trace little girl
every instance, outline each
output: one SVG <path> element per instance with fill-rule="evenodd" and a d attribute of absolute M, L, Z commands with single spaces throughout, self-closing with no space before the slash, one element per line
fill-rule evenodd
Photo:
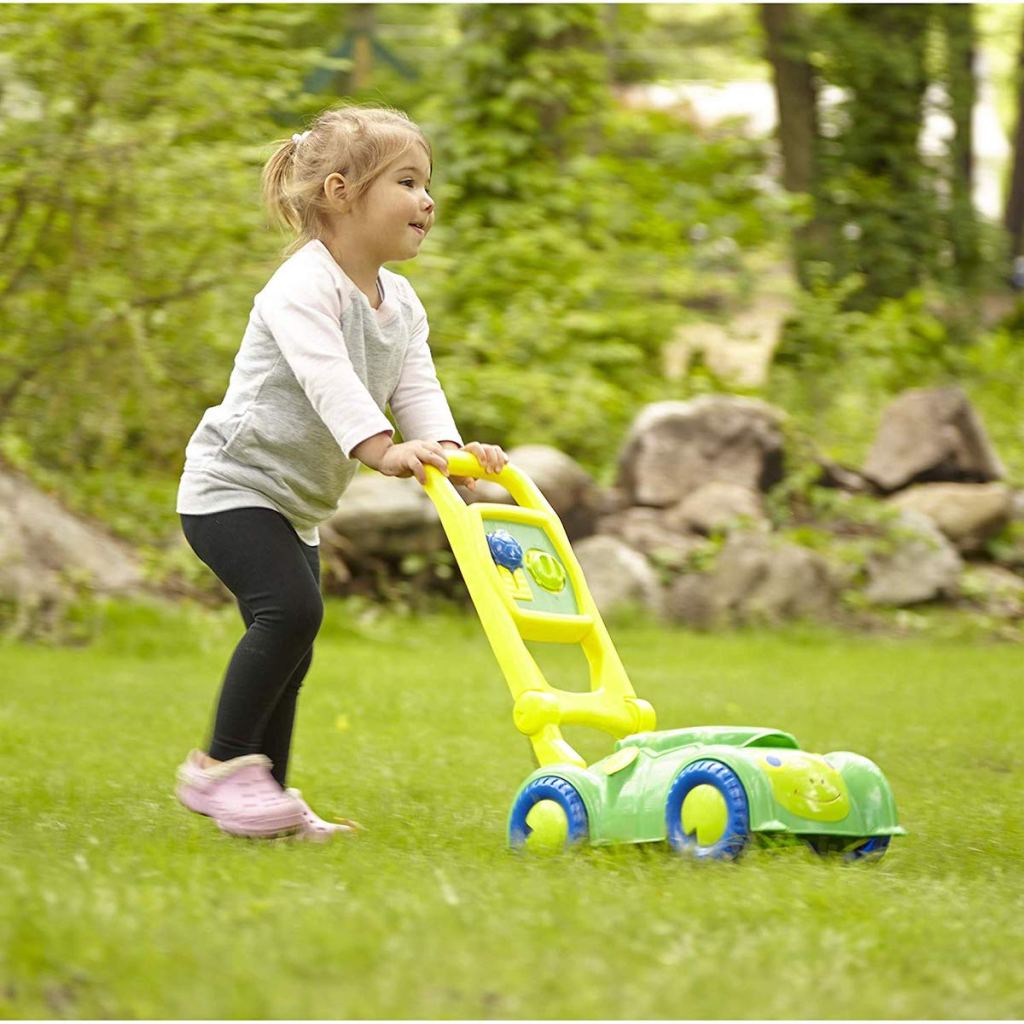
<path fill-rule="evenodd" d="M 247 630 L 232 655 L 223 681 L 208 752 L 192 751 L 178 771 L 177 797 L 189 809 L 212 817 L 221 829 L 236 836 L 265 837 L 286 833 L 319 840 L 356 829 L 355 822 L 328 823 L 314 814 L 296 789 L 285 788 L 296 702 L 324 611 L 319 587 L 318 524 L 329 518 L 361 462 L 385 475 L 425 480 L 424 465 L 448 472 L 444 449 L 464 447 L 495 473 L 508 461 L 500 446 L 462 442 L 432 363 L 425 310 L 407 280 L 381 265 L 415 257 L 436 216 L 430 192 L 431 148 L 419 128 L 398 110 L 349 106 L 321 114 L 307 131 L 280 144 L 263 169 L 263 194 L 272 218 L 297 232 L 284 261 L 256 297 L 223 401 L 206 411 L 188 444 L 176 505 L 188 543 L 235 596 Z M 389 405 L 405 441 L 395 444 L 384 410 Z"/>

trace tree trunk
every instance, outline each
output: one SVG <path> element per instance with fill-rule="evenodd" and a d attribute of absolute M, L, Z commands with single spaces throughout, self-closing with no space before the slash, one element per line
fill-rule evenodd
<path fill-rule="evenodd" d="M 972 119 L 976 96 L 976 83 L 974 74 L 975 40 L 974 10 L 970 4 L 951 4 L 939 9 L 943 16 L 947 46 L 947 78 L 954 132 L 950 147 L 951 165 L 951 197 L 950 226 L 958 277 L 966 284 L 973 278 L 978 264 L 978 237 L 973 202 L 973 140 Z"/>
<path fill-rule="evenodd" d="M 1005 226 L 1010 235 L 1011 245 L 1011 255 L 1015 257 L 1022 254 L 1022 235 L 1024 235 L 1024 34 L 1022 37 L 1018 57 L 1017 80 L 1017 122 L 1014 137 L 1014 153 L 1010 187 L 1004 219 Z"/>
<path fill-rule="evenodd" d="M 354 93 L 369 87 L 373 76 L 373 39 L 376 27 L 375 4 L 358 4 L 353 7 L 352 14 L 353 36 L 353 67 L 351 72 L 350 87 Z"/>
<path fill-rule="evenodd" d="M 783 183 L 787 190 L 797 192 L 811 192 L 815 181 L 815 149 L 817 136 L 816 89 L 813 69 L 806 58 L 806 49 L 800 30 L 798 4 L 761 4 L 760 12 L 767 43 L 767 56 L 772 66 L 778 112 L 779 134 L 784 166 Z"/>
<path fill-rule="evenodd" d="M 813 68 L 807 59 L 807 45 L 802 22 L 805 16 L 795 4 L 781 3 L 760 5 L 760 16 L 766 39 L 766 55 L 772 66 L 778 116 L 778 130 L 783 162 L 783 185 L 789 191 L 816 195 L 818 185 L 817 148 L 819 135 L 817 111 L 817 85 Z M 819 221 L 816 209 L 810 219 L 795 230 L 793 237 L 793 259 L 798 280 L 806 287 L 810 284 L 807 273 L 808 264 L 820 258 L 827 244 L 827 227 Z"/>

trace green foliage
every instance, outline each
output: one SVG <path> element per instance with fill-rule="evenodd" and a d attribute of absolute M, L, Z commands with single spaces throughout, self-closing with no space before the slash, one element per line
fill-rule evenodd
<path fill-rule="evenodd" d="M 275 268 L 284 239 L 265 230 L 257 177 L 269 143 L 341 97 L 351 63 L 332 57 L 353 22 L 348 6 L 199 6 L 7 5 L 0 13 L 0 237 L 0 452 L 86 515 L 98 516 L 135 543 L 176 533 L 173 493 L 185 442 L 203 410 L 221 398 L 252 297 Z M 664 349 L 682 322 L 725 315 L 750 297 L 762 253 L 775 250 L 807 202 L 781 196 L 768 180 L 765 148 L 728 128 L 705 133 L 672 114 L 621 109 L 610 84 L 670 71 L 672 43 L 691 47 L 694 69 L 721 68 L 726 51 L 751 68 L 757 52 L 757 19 L 750 9 L 631 7 L 614 10 L 586 5 L 375 6 L 373 17 L 388 47 L 418 79 L 378 60 L 372 85 L 352 99 L 399 104 L 424 125 L 435 144 L 435 187 L 440 219 L 420 259 L 402 266 L 426 302 L 438 367 L 464 434 L 510 445 L 531 441 L 555 443 L 604 476 L 626 426 L 641 404 L 725 387 L 696 362 L 682 381 L 664 380 Z M 1000 453 L 1020 479 L 1024 447 L 1015 384 L 1024 372 L 1018 323 L 973 337 L 970 306 L 925 284 L 868 312 L 854 308 L 873 274 L 899 281 L 942 226 L 925 214 L 935 170 L 905 164 L 919 65 L 935 73 L 934 47 L 916 43 L 904 61 L 890 45 L 879 68 L 870 68 L 878 19 L 897 18 L 894 38 L 924 17 L 913 12 L 877 14 L 828 7 L 812 11 L 814 60 L 822 74 L 852 90 L 836 121 L 828 190 L 834 241 L 788 327 L 765 397 L 782 404 L 834 454 L 855 461 L 863 455 L 883 402 L 903 386 L 960 380 L 982 413 Z M 318 70 L 329 72 L 331 94 L 302 92 Z M 175 577 L 182 568 L 151 553 L 153 574 Z M 1001 252 L 995 228 L 980 240 L 984 260 Z"/>
<path fill-rule="evenodd" d="M 176 529 L 169 503 L 186 440 L 204 408 L 220 400 L 252 297 L 273 270 L 283 239 L 265 230 L 257 179 L 268 143 L 339 97 L 307 95 L 300 88 L 318 66 L 343 77 L 347 64 L 332 57 L 350 22 L 346 9 L 285 5 L 151 8 L 53 6 L 6 7 L 0 17 L 5 53 L 0 65 L 5 120 L 0 131 L 0 224 L 9 257 L 0 276 L 0 451 L 81 509 L 135 539 Z M 595 469 L 607 459 L 637 407 L 647 400 L 684 394 L 690 385 L 662 381 L 661 350 L 691 303 L 742 292 L 749 284 L 745 254 L 778 231 L 787 207 L 764 188 L 762 147 L 727 135 L 705 136 L 668 115 L 620 111 L 608 95 L 607 13 L 592 5 L 406 9 L 430 47 L 420 50 L 418 82 L 380 63 L 374 86 L 354 100 L 405 104 L 436 142 L 435 181 L 441 219 L 423 256 L 407 269 L 426 301 L 440 371 L 464 433 L 510 444 L 535 439 L 562 445 Z M 397 33 L 399 16 L 384 6 L 375 15 L 382 32 Z M 632 29 L 646 24 L 645 8 L 622 15 Z M 388 45 L 405 55 L 400 35 Z"/>
<path fill-rule="evenodd" d="M 426 254 L 410 272 L 431 313 L 434 354 L 465 434 L 513 444 L 540 440 L 562 447 L 593 469 L 606 462 L 640 403 L 683 393 L 662 380 L 662 349 L 685 314 L 684 304 L 704 294 L 716 273 L 741 286 L 745 250 L 766 240 L 785 216 L 786 204 L 765 194 L 761 181 L 765 157 L 759 145 L 734 138 L 702 135 L 666 114 L 616 110 L 607 93 L 601 22 L 587 5 L 492 7 L 465 14 L 466 42 L 455 54 L 453 121 L 437 138 L 439 221 L 434 233 L 442 256 Z"/>
<path fill-rule="evenodd" d="M 936 10 L 936 19 L 941 27 L 945 53 L 943 78 L 948 97 L 948 109 L 954 124 L 954 135 L 949 147 L 949 164 L 947 176 L 950 183 L 948 217 L 952 255 L 959 280 L 968 284 L 974 283 L 980 269 L 978 229 L 973 207 L 972 187 L 973 147 L 973 111 L 977 95 L 974 65 L 976 48 L 975 15 L 972 5 L 959 3 L 940 6 Z"/>
<path fill-rule="evenodd" d="M 1019 486 L 1024 485 L 1024 421 L 1020 414 L 1020 383 L 1024 377 L 1024 308 L 1019 305 L 1016 315 L 992 329 L 981 332 L 974 341 L 957 352 L 958 377 L 979 413 L 994 444 L 1006 466 L 1011 480 Z"/>
<path fill-rule="evenodd" d="M 251 298 L 253 267 L 273 253 L 258 204 L 258 171 L 263 153 L 252 144 L 276 134 L 268 108 L 288 96 L 303 61 L 282 45 L 292 16 L 279 8 L 228 6 L 214 17 L 203 7 L 102 7 L 97 6 L 5 7 L 0 25 L 6 51 L 2 71 L 8 116 L 0 137 L 0 220 L 6 234 L 0 288 L 4 325 L 0 377 L 0 429 L 24 443 L 35 459 L 54 470 L 79 473 L 116 464 L 136 471 L 179 464 L 182 441 L 203 400 L 221 389 L 240 331 L 238 317 Z"/>
<path fill-rule="evenodd" d="M 769 71 L 763 59 L 763 46 L 756 5 L 717 3 L 659 4 L 644 5 L 648 16 L 644 25 L 632 26 L 630 36 L 625 42 L 626 52 L 640 50 L 650 63 L 649 81 L 709 80 L 714 81 L 747 81 L 768 80 Z M 631 5 L 618 5 L 621 11 L 631 10 Z"/>
<path fill-rule="evenodd" d="M 816 139 L 812 221 L 793 239 L 803 281 L 804 261 L 822 260 L 833 283 L 857 278 L 858 286 L 845 297 L 848 307 L 870 310 L 886 298 L 900 298 L 915 288 L 936 284 L 970 292 L 991 283 L 994 270 L 1005 265 L 1005 237 L 978 222 L 972 205 L 968 147 L 976 88 L 969 58 L 975 46 L 975 8 L 970 5 L 833 4 L 801 9 L 794 31 L 800 42 L 795 56 L 814 67 L 818 96 L 831 88 L 839 98 L 818 105 L 820 138 Z M 953 121 L 951 137 L 935 152 L 919 152 L 926 111 L 940 107 Z"/>
<path fill-rule="evenodd" d="M 452 79 L 461 102 L 452 104 L 452 135 L 450 147 L 450 175 L 462 203 L 499 198 L 532 199 L 540 177 L 583 149 L 606 98 L 606 58 L 602 48 L 603 25 L 596 5 L 525 5 L 465 7 L 461 17 L 462 37 L 455 58 Z M 490 206 L 482 204 L 478 212 L 485 224 L 489 223 Z"/>
<path fill-rule="evenodd" d="M 859 275 L 852 275 L 833 286 L 818 276 L 809 291 L 797 295 L 794 314 L 786 329 L 778 351 L 777 364 L 820 380 L 831 369 L 842 368 L 845 373 L 852 362 L 867 367 L 872 383 L 887 392 L 911 386 L 927 377 L 950 372 L 957 363 L 957 341 L 943 315 L 941 295 L 916 289 L 896 300 L 885 300 L 870 314 L 846 308 L 846 301 L 864 280 Z"/>
<path fill-rule="evenodd" d="M 825 117 L 819 155 L 816 219 L 828 229 L 822 255 L 827 255 L 834 280 L 844 280 L 852 273 L 862 274 L 859 287 L 846 301 L 871 309 L 881 298 L 902 296 L 927 277 L 938 264 L 941 236 L 934 174 L 918 154 L 918 138 L 922 124 L 924 95 L 928 82 L 925 46 L 931 14 L 929 6 L 836 4 L 816 16 L 821 34 L 821 70 L 827 82 L 844 90 L 844 97 Z"/>
<path fill-rule="evenodd" d="M 1024 570 L 1024 520 L 1012 520 L 997 534 L 986 543 L 986 551 L 989 557 L 996 563 L 1017 571 Z"/>
<path fill-rule="evenodd" d="M 872 313 L 846 308 L 846 299 L 859 282 L 855 278 L 829 285 L 825 271 L 814 279 L 811 289 L 797 296 L 794 314 L 785 327 L 766 389 L 766 398 L 786 408 L 800 429 L 816 438 L 826 454 L 846 464 L 859 465 L 865 457 L 885 404 L 906 388 L 958 385 L 963 387 L 982 418 L 1013 479 L 1024 479 L 1024 427 L 1020 424 L 1017 380 L 1024 371 L 1024 330 L 1015 318 L 991 330 L 968 331 L 948 296 L 935 287 L 913 290 L 900 299 L 883 300 Z"/>

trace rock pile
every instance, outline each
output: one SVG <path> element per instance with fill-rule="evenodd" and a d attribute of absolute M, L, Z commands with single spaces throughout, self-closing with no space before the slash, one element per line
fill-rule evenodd
<path fill-rule="evenodd" d="M 1024 622 L 1024 492 L 1006 484 L 1004 467 L 966 396 L 957 388 L 908 390 L 887 407 L 866 462 L 859 470 L 816 457 L 810 473 L 787 474 L 786 414 L 765 402 L 725 395 L 651 404 L 640 411 L 621 444 L 613 486 L 601 487 L 568 454 L 537 444 L 511 450 L 511 458 L 538 484 L 564 525 L 601 611 L 637 604 L 666 619 L 700 627 L 831 614 L 846 606 L 908 606 L 936 600 L 965 603 L 997 618 Z M 44 630 L 78 592 L 130 595 L 152 590 L 138 556 L 127 545 L 64 509 L 10 467 L 0 465 L 0 626 L 6 634 Z M 357 476 L 333 518 L 321 528 L 325 588 L 331 593 L 390 598 L 428 590 L 453 595 L 465 592 L 434 507 L 415 479 L 393 480 L 368 471 Z M 509 502 L 512 498 L 498 485 L 480 482 L 475 492 L 462 491 L 466 501 Z M 817 474 L 815 485 L 794 490 L 793 481 Z"/>
<path fill-rule="evenodd" d="M 762 401 L 723 395 L 649 405 L 638 414 L 621 446 L 614 485 L 604 490 L 564 452 L 536 445 L 511 450 L 511 456 L 536 482 L 562 520 L 599 607 L 605 612 L 636 603 L 665 618 L 699 627 L 829 614 L 845 603 L 899 607 L 935 600 L 967 600 L 1024 619 L 1024 549 L 1013 537 L 1024 531 L 1024 494 L 1001 482 L 1006 474 L 975 411 L 959 388 L 906 391 L 884 411 L 878 435 L 862 470 L 842 467 L 821 458 L 817 492 L 833 495 L 818 514 L 792 513 L 773 491 L 785 475 L 784 412 Z M 416 482 L 361 474 L 321 536 L 332 590 L 367 592 L 367 575 L 378 580 L 411 564 L 446 581 L 457 580 L 433 506 Z M 482 482 L 466 501 L 510 501 L 505 490 Z"/>

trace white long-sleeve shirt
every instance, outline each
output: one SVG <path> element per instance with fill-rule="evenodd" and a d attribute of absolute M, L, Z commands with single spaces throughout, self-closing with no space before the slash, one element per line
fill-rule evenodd
<path fill-rule="evenodd" d="M 244 507 L 274 508 L 288 518 L 305 544 L 318 544 L 317 525 L 330 517 L 360 464 L 348 456 L 362 440 L 393 428 L 383 412 L 389 405 L 404 438 L 462 442 L 435 371 L 428 344 L 428 324 L 422 304 L 406 279 L 383 268 L 379 271 L 384 300 L 376 311 L 336 262 L 321 241 L 310 241 L 282 264 L 256 298 L 222 403 L 207 409 L 186 448 L 186 460 L 178 491 L 177 512 L 203 514 Z"/>

